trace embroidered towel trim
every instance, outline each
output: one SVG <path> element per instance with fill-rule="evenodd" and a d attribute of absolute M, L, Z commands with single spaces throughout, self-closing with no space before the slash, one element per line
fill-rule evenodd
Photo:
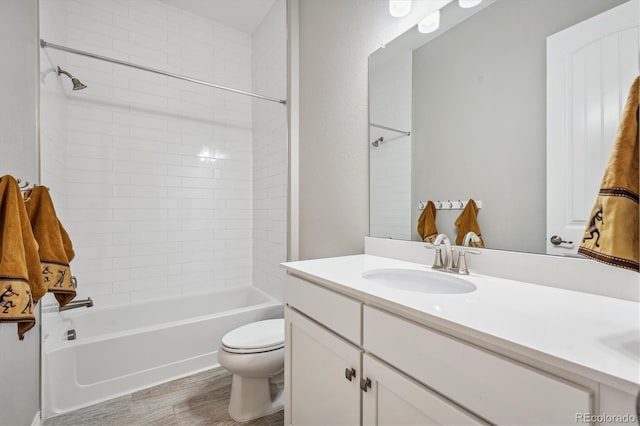
<path fill-rule="evenodd" d="M 73 258 L 74 254 L 68 235 L 58 220 L 52 200 L 46 187 L 38 186 L 25 194 L 25 198 L 30 200 L 26 203 L 27 210 L 35 238 L 38 242 L 42 276 L 49 293 L 53 293 L 60 306 L 64 306 L 76 296 L 75 280 L 72 280 L 69 257 Z"/>
<path fill-rule="evenodd" d="M 0 322 L 17 322 L 17 330 L 20 340 L 24 340 L 24 334 L 35 326 L 34 305 L 47 291 L 41 278 L 38 253 L 38 245 L 34 237 L 28 218 L 18 183 L 12 176 L 7 175 L 0 178 Z"/>
<path fill-rule="evenodd" d="M 639 96 L 639 77 L 636 77 L 630 90 L 617 132 L 611 155 L 607 164 L 598 195 L 590 216 L 590 220 L 586 227 L 578 252 L 587 257 L 610 265 L 640 272 L 639 253 L 639 168 L 638 118 Z"/>

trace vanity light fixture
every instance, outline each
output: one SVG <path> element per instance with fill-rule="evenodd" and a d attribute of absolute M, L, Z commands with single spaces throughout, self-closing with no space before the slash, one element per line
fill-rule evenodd
<path fill-rule="evenodd" d="M 424 18 L 418 23 L 418 31 L 421 33 L 430 33 L 435 31 L 439 28 L 440 22 L 440 11 L 436 9 L 436 11 L 428 15 Z"/>
<path fill-rule="evenodd" d="M 481 0 L 458 0 L 458 3 L 459 7 L 464 8 L 472 8 L 478 5 L 483 1 Z"/>
<path fill-rule="evenodd" d="M 391 16 L 396 17 L 402 17 L 407 15 L 411 10 L 412 0 L 389 0 L 389 11 Z"/>

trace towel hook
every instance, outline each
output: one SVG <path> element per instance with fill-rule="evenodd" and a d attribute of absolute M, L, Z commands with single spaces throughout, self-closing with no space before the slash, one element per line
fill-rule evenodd
<path fill-rule="evenodd" d="M 442 204 L 441 204 L 440 200 L 438 200 L 436 201 L 437 207 L 437 209 L 441 209 L 442 208 Z"/>
<path fill-rule="evenodd" d="M 452 204 L 451 200 L 448 200 L 449 205 L 449 209 L 452 209 L 453 208 L 453 204 Z"/>
<path fill-rule="evenodd" d="M 458 202 L 460 203 L 460 207 L 458 208 L 462 209 L 464 206 L 464 204 L 459 198 Z"/>
<path fill-rule="evenodd" d="M 20 178 L 16 179 L 16 180 L 19 185 L 21 191 L 23 191 L 27 189 L 29 185 L 29 181 L 24 181 L 24 184 L 23 182 Z"/>

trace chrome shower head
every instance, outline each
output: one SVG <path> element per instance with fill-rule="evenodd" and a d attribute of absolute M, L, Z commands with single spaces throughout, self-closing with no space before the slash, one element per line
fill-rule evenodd
<path fill-rule="evenodd" d="M 67 76 L 71 79 L 73 86 L 72 90 L 81 90 L 87 87 L 85 84 L 81 83 L 78 79 L 74 77 L 68 72 L 63 70 L 58 66 L 57 71 L 57 75 L 63 74 Z"/>
<path fill-rule="evenodd" d="M 384 142 L 384 137 L 379 137 L 371 143 L 373 145 L 371 146 L 378 147 L 379 145 L 379 144 Z"/>

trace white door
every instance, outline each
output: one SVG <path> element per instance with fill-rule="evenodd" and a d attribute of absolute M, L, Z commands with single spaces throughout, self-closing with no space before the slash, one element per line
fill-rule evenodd
<path fill-rule="evenodd" d="M 315 425 L 329 426 L 334 425 L 360 425 L 360 350 L 288 307 L 285 310 L 285 319 L 287 339 L 287 353 L 285 361 L 285 384 L 288 388 L 285 406 L 285 424 L 298 426 Z"/>
<path fill-rule="evenodd" d="M 370 380 L 363 393 L 363 425 L 396 426 L 413 425 L 417 426 L 440 425 L 472 425 L 485 424 L 459 407 L 421 385 L 366 354 L 363 357 L 363 377 Z"/>
<path fill-rule="evenodd" d="M 622 110 L 630 87 L 638 72 L 638 0 L 633 0 L 548 37 L 547 44 L 547 254 L 575 255 L 597 195 L 606 164 L 610 154 Z M 556 243 L 560 240 L 567 241 L 554 245 L 551 241 L 554 235 Z"/>

